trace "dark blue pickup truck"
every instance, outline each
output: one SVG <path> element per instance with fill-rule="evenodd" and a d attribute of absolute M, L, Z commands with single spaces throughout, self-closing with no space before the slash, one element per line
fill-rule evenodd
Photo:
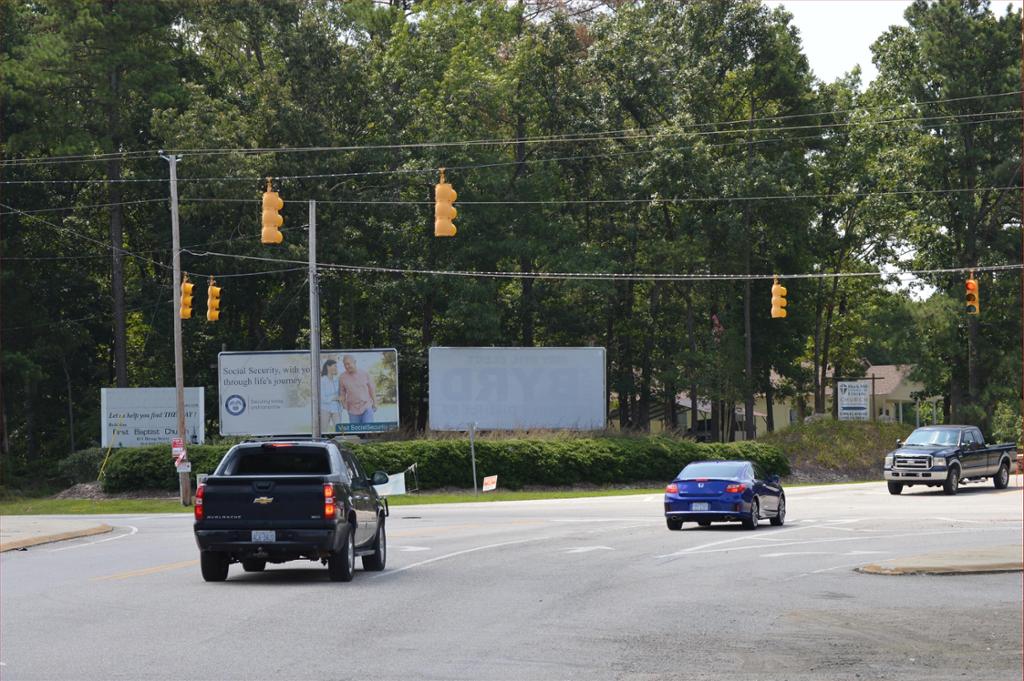
<path fill-rule="evenodd" d="M 196 490 L 194 533 L 200 553 L 201 572 L 205 581 L 224 581 L 232 563 L 239 562 L 245 571 L 261 572 L 268 562 L 275 563 L 304 559 L 326 563 L 330 580 L 346 582 L 352 580 L 356 556 L 361 556 L 364 570 L 383 571 L 386 560 L 385 520 L 387 507 L 373 486 L 387 483 L 388 475 L 379 471 L 368 477 L 352 451 L 330 440 L 280 440 L 243 443 L 230 448 L 216 469 Z"/>
<path fill-rule="evenodd" d="M 955 495 L 961 483 L 978 481 L 991 478 L 996 489 L 1005 489 L 1008 485 L 1011 468 L 1015 460 L 1015 447 L 1012 443 L 986 446 L 980 430 L 975 426 L 953 425 L 938 425 L 918 428 L 903 442 L 897 441 L 897 449 L 885 456 L 884 475 L 890 494 L 899 495 L 905 486 L 910 487 L 915 485 L 942 486 L 945 494 Z"/>

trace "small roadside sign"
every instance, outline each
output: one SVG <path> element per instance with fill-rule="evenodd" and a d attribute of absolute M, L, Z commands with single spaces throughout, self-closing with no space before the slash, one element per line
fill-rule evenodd
<path fill-rule="evenodd" d="M 182 462 L 176 462 L 176 471 L 179 473 L 191 473 L 191 461 L 186 460 Z"/>
<path fill-rule="evenodd" d="M 481 488 L 483 492 L 492 491 L 496 489 L 498 476 L 494 475 L 492 476 L 488 476 L 483 478 L 482 488 Z"/>

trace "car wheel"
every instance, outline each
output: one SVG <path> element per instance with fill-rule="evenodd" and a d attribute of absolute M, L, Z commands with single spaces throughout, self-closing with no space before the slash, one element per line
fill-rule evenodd
<path fill-rule="evenodd" d="M 362 563 L 364 570 L 371 571 L 381 571 L 385 569 L 387 551 L 386 546 L 386 535 L 383 515 L 379 519 L 378 529 L 374 545 L 374 553 L 362 557 Z"/>
<path fill-rule="evenodd" d="M 958 491 L 960 476 L 960 472 L 959 467 L 955 466 L 949 469 L 946 480 L 943 484 L 944 493 L 948 495 L 956 495 Z"/>
<path fill-rule="evenodd" d="M 266 561 L 258 559 L 243 559 L 241 562 L 244 572 L 262 572 L 266 566 Z"/>
<path fill-rule="evenodd" d="M 219 552 L 203 551 L 200 555 L 201 572 L 205 581 L 210 582 L 220 582 L 226 580 L 228 573 L 230 560 L 227 554 Z"/>
<path fill-rule="evenodd" d="M 698 525 L 702 527 L 707 527 L 711 525 L 711 521 L 705 521 L 698 521 Z"/>
<path fill-rule="evenodd" d="M 904 485 L 898 482 L 889 481 L 887 484 L 888 490 L 891 495 L 900 495 L 903 489 Z"/>
<path fill-rule="evenodd" d="M 683 523 L 682 519 L 673 517 L 666 517 L 666 521 L 668 529 L 674 531 L 678 531 L 682 529 Z"/>
<path fill-rule="evenodd" d="M 1005 462 L 1001 464 L 997 473 L 993 478 L 993 484 L 996 489 L 1004 489 L 1008 487 L 1009 479 L 1009 464 Z"/>
<path fill-rule="evenodd" d="M 340 552 L 331 554 L 328 559 L 328 572 L 330 581 L 341 582 L 349 582 L 353 579 L 354 573 L 355 554 L 354 533 L 352 527 L 346 523 L 345 528 L 344 549 Z"/>
<path fill-rule="evenodd" d="M 776 526 L 780 526 L 784 525 L 786 512 L 786 504 L 784 496 L 780 496 L 778 510 L 776 516 L 771 518 L 770 521 L 771 525 Z"/>
<path fill-rule="evenodd" d="M 756 529 L 759 521 L 759 504 L 756 496 L 751 503 L 751 509 L 749 517 L 743 519 L 742 522 L 744 528 L 752 530 Z"/>

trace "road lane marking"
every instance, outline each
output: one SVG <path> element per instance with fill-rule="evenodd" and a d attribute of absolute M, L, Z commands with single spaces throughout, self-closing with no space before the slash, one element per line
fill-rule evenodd
<path fill-rule="evenodd" d="M 128 525 L 131 531 L 127 533 L 95 541 L 73 545 L 55 549 L 51 549 L 50 552 L 56 552 L 70 550 L 95 545 L 101 543 L 117 540 L 134 535 L 138 532 L 138 528 L 134 526 Z"/>
<path fill-rule="evenodd" d="M 197 565 L 199 560 L 184 561 L 146 568 L 138 570 L 124 572 L 112 575 L 91 578 L 91 581 L 118 580 L 141 576 L 145 576 L 162 572 L 180 569 Z"/>
<path fill-rule="evenodd" d="M 812 539 L 778 544 L 777 546 L 797 546 L 826 543 L 845 542 L 865 540 L 890 539 L 896 538 L 930 536 L 952 534 L 957 534 L 969 532 L 1004 530 L 1017 528 L 966 528 L 964 529 L 893 534 L 889 535 L 865 535 L 857 537 L 847 537 Z M 691 555 L 701 555 L 731 551 L 762 550 L 767 547 L 761 546 L 743 546 L 731 548 L 703 550 L 696 552 L 687 552 Z"/>
<path fill-rule="evenodd" d="M 669 558 L 689 554 L 707 548 L 740 541 L 757 538 L 757 535 L 743 535 L 728 539 L 711 542 L 704 544 L 679 550 L 673 553 L 656 556 L 658 558 Z M 785 533 L 818 527 L 813 525 L 807 525 L 800 527 L 790 528 L 774 531 L 773 536 Z M 756 548 L 763 549 L 763 546 L 751 547 Z"/>
<path fill-rule="evenodd" d="M 603 546 L 590 546 L 586 547 L 580 547 L 569 549 L 563 553 L 570 554 L 581 554 L 595 551 L 606 550 L 615 550 L 611 547 Z"/>
<path fill-rule="evenodd" d="M 833 552 L 815 551 L 796 551 L 792 552 L 782 552 L 763 554 L 759 557 L 766 558 L 786 557 L 798 555 L 834 555 Z"/>
<path fill-rule="evenodd" d="M 414 552 L 427 551 L 432 550 L 428 547 L 416 546 L 401 546 L 397 547 L 393 546 L 392 549 L 394 550 L 396 549 L 400 552 Z"/>
<path fill-rule="evenodd" d="M 390 570 L 375 575 L 376 578 L 385 577 L 443 560 L 467 554 L 490 549 L 533 542 L 555 539 L 557 537 L 539 537 L 498 543 L 475 547 L 447 554 Z"/>

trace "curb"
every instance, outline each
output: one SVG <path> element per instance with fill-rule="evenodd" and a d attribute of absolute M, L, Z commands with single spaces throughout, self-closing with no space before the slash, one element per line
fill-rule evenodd
<path fill-rule="evenodd" d="M 1024 566 L 1020 563 L 992 563 L 969 566 L 930 566 L 900 567 L 896 566 L 888 567 L 876 564 L 871 564 L 855 568 L 855 571 L 860 573 L 890 576 L 913 575 L 954 575 L 977 574 L 990 574 L 1020 572 L 1024 571 Z"/>
<path fill-rule="evenodd" d="M 49 534 L 41 535 L 14 540 L 8 542 L 0 543 L 0 553 L 23 548 L 77 538 L 90 536 L 112 532 L 113 527 L 105 524 L 102 524 L 97 526 L 71 531 L 53 534 Z"/>

